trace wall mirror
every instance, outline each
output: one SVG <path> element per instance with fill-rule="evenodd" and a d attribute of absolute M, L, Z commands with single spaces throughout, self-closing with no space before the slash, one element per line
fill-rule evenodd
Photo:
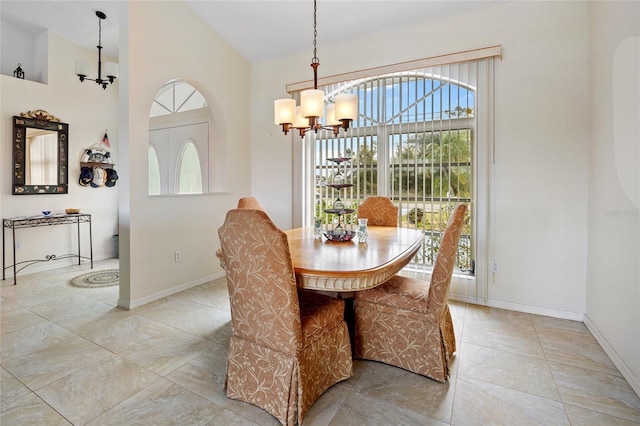
<path fill-rule="evenodd" d="M 13 180 L 12 191 L 13 195 L 54 194 L 66 194 L 68 190 L 68 124 L 61 123 L 59 119 L 42 110 L 27 112 L 13 118 L 13 145 L 12 149 L 13 167 Z"/>
<path fill-rule="evenodd" d="M 211 114 L 208 103 L 204 95 L 189 83 L 179 80 L 170 80 L 157 92 L 150 110 L 148 159 L 149 175 L 149 195 L 184 195 L 201 194 L 210 192 L 210 169 L 211 159 L 210 130 Z"/>

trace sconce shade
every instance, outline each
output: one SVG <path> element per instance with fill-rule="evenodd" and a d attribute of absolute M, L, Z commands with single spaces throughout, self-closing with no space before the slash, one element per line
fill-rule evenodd
<path fill-rule="evenodd" d="M 108 77 L 117 78 L 118 76 L 118 63 L 108 62 L 106 63 L 105 64 L 105 75 Z"/>
<path fill-rule="evenodd" d="M 76 75 L 80 75 L 87 76 L 89 71 L 89 66 L 87 62 L 80 60 L 76 60 L 75 63 L 75 73 Z"/>
<path fill-rule="evenodd" d="M 340 94 L 335 97 L 335 117 L 339 120 L 356 120 L 358 115 L 358 99 L 356 95 L 350 94 Z"/>
<path fill-rule="evenodd" d="M 296 106 L 296 115 L 295 120 L 292 127 L 296 128 L 297 129 L 304 129 L 308 127 L 309 125 L 308 120 L 302 115 L 301 110 L 301 106 Z"/>
<path fill-rule="evenodd" d="M 312 89 L 302 91 L 300 96 L 302 109 L 301 112 L 302 116 L 306 118 L 313 117 L 323 117 L 324 107 L 324 93 L 322 90 Z"/>
<path fill-rule="evenodd" d="M 275 124 L 279 125 L 286 124 L 290 124 L 294 123 L 296 116 L 296 107 L 294 99 L 288 99 L 279 99 L 274 101 L 274 116 Z"/>
<path fill-rule="evenodd" d="M 333 104 L 328 104 L 326 108 L 326 126 L 337 126 L 341 125 L 341 122 L 336 119 L 335 108 L 335 104 L 331 103 Z"/>

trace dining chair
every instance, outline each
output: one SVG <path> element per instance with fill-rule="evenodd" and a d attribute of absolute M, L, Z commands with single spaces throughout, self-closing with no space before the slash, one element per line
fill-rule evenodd
<path fill-rule="evenodd" d="M 265 210 L 259 202 L 256 197 L 241 197 L 238 201 L 238 203 L 237 208 L 254 209 L 265 211 Z"/>
<path fill-rule="evenodd" d="M 298 291 L 286 234 L 276 227 L 264 211 L 252 209 L 235 209 L 228 212 L 224 223 L 218 231 L 221 243 L 220 256 L 225 269 L 230 300 L 232 332 L 226 370 L 225 384 L 227 397 L 247 402 L 262 408 L 274 416 L 284 425 L 301 424 L 306 413 L 319 396 L 335 383 L 350 378 L 353 372 L 351 349 L 347 325 L 344 319 L 344 301 L 309 291 Z"/>
<path fill-rule="evenodd" d="M 382 196 L 370 196 L 358 207 L 357 216 L 359 218 L 367 218 L 368 220 L 367 224 L 370 226 L 381 226 L 396 227 L 398 224 L 398 207 L 394 205 L 390 198 Z"/>
<path fill-rule="evenodd" d="M 440 243 L 430 282 L 403 276 L 396 275 L 378 287 L 355 293 L 354 357 L 384 362 L 442 382 L 448 380 L 451 358 L 456 349 L 455 336 L 447 299 L 466 210 L 466 205 L 460 203 L 454 210 L 448 222 Z"/>

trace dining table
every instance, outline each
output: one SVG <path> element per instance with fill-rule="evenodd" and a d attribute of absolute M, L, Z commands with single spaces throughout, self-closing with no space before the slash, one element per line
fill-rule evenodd
<path fill-rule="evenodd" d="M 416 255 L 423 245 L 424 235 L 420 230 L 398 227 L 369 226 L 366 242 L 359 242 L 357 238 L 350 241 L 330 241 L 325 238 L 315 240 L 313 226 L 284 231 L 288 238 L 290 253 L 298 287 L 305 289 L 339 293 L 351 293 L 376 287 L 389 279 L 409 263 Z"/>

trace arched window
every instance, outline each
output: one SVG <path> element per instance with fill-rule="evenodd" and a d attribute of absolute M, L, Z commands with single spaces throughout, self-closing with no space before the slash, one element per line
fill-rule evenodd
<path fill-rule="evenodd" d="M 208 103 L 203 94 L 187 82 L 172 79 L 158 91 L 150 108 L 149 135 L 149 146 L 155 150 L 155 163 L 152 164 L 151 149 L 149 164 L 149 195 L 206 193 L 210 191 L 210 164 L 211 158 L 210 123 L 211 119 Z M 155 183 L 156 178 L 160 184 Z"/>
<path fill-rule="evenodd" d="M 178 178 L 177 186 L 179 194 L 191 194 L 202 193 L 202 184 L 201 165 L 197 149 L 193 142 L 189 140 L 184 143 L 179 159 L 178 172 L 177 178 Z"/>
<path fill-rule="evenodd" d="M 161 194 L 161 182 L 160 167 L 156 150 L 151 144 L 148 149 L 149 180 L 149 195 L 157 195 Z"/>
<path fill-rule="evenodd" d="M 388 196 L 399 208 L 399 226 L 421 229 L 425 235 L 424 247 L 405 272 L 411 269 L 417 274 L 428 274 L 437 254 L 441 236 L 450 214 L 457 203 L 466 203 L 473 214 L 481 204 L 482 215 L 486 210 L 487 157 L 490 147 L 488 128 L 492 111 L 491 83 L 492 59 L 461 62 L 390 73 L 320 86 L 329 102 L 339 93 L 352 93 L 358 95 L 359 105 L 358 117 L 349 129 L 334 136 L 330 131 L 308 132 L 304 135 L 309 143 L 300 144 L 304 182 L 301 188 L 304 212 L 303 221 L 316 216 L 328 223 L 336 219 L 325 212 L 338 197 L 347 208 L 353 208 L 356 212 L 343 218 L 345 224 L 355 223 L 358 206 L 370 195 Z M 485 264 L 486 253 L 478 253 L 476 241 L 486 237 L 486 228 L 478 229 L 472 213 L 466 220 L 458 251 L 456 281 L 452 286 L 451 293 L 462 298 L 480 296 L 487 281 L 480 287 L 475 272 L 476 258 Z M 352 186 L 337 190 L 328 185 L 339 171 Z M 349 160 L 338 165 L 328 159 L 348 156 Z"/>

